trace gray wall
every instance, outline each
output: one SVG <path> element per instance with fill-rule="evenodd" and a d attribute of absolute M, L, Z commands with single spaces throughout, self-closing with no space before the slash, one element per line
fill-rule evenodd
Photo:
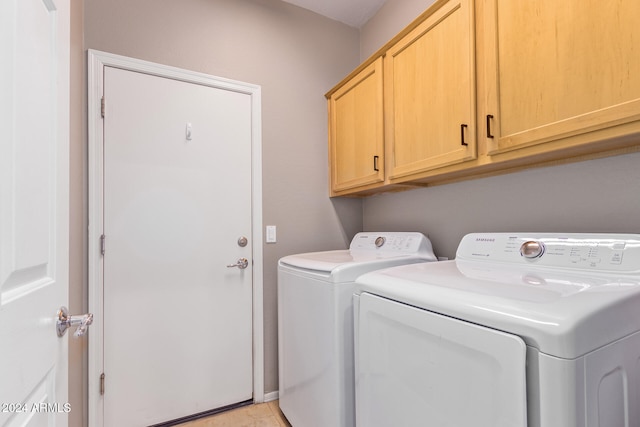
<path fill-rule="evenodd" d="M 472 232 L 502 231 L 573 232 L 607 232 L 640 233 L 640 152 L 620 156 L 550 167 L 532 169 L 516 173 L 368 198 L 364 204 L 364 229 L 369 230 L 386 229 L 417 230 L 429 235 L 437 255 L 453 258 L 459 241 L 466 234 Z"/>
<path fill-rule="evenodd" d="M 360 56 L 362 62 L 379 49 L 436 1 L 434 0 L 387 0 L 375 15 L 361 28 L 360 51 Z"/>
<path fill-rule="evenodd" d="M 261 85 L 262 90 L 263 152 L 263 224 L 278 226 L 278 243 L 264 245 L 264 305 L 265 393 L 278 390 L 277 351 L 276 262 L 280 257 L 294 253 L 347 247 L 353 235 L 362 229 L 362 201 L 355 199 L 330 200 L 328 194 L 327 112 L 324 94 L 359 64 L 359 30 L 277 0 L 86 0 L 74 3 L 72 79 L 72 129 L 77 135 L 72 138 L 71 239 L 71 310 L 79 312 L 86 310 L 86 147 L 86 101 L 84 65 L 86 49 L 94 49 Z M 82 369 L 78 366 L 86 363 L 86 347 L 80 342 L 72 342 L 70 350 L 74 366 L 69 367 L 72 405 L 71 426 L 85 426 L 82 398 L 86 376 L 86 366 Z"/>
<path fill-rule="evenodd" d="M 370 197 L 363 202 L 364 230 L 417 230 L 429 235 L 438 256 L 454 257 L 458 242 L 466 233 L 480 231 L 541 231 L 584 232 L 621 232 L 640 233 L 640 153 L 619 156 L 564 165 L 528 170 L 516 173 L 404 192 Z M 366 59 L 431 4 L 432 0 L 393 0 L 386 3 L 361 31 L 361 57 Z"/>
<path fill-rule="evenodd" d="M 389 0 L 360 31 L 277 0 L 85 0 L 72 3 L 71 176 L 70 308 L 74 313 L 87 311 L 86 256 L 86 104 L 85 49 L 96 49 L 261 85 L 263 102 L 263 224 L 278 225 L 278 243 L 264 246 L 265 392 L 277 391 L 277 343 L 276 262 L 281 256 L 298 252 L 346 247 L 352 235 L 361 230 L 419 230 L 429 235 L 439 256 L 453 257 L 458 242 L 465 233 L 475 231 L 539 230 L 640 232 L 640 153 L 528 171 L 400 193 L 375 196 L 362 199 L 328 199 L 326 103 L 322 95 L 402 29 L 431 4 L 433 0 Z M 87 348 L 83 340 L 70 340 L 70 399 L 73 409 L 70 418 L 71 427 L 86 427 L 85 396 Z"/>
<path fill-rule="evenodd" d="M 86 313 L 88 309 L 87 298 L 87 246 L 86 242 L 88 221 L 86 208 L 87 198 L 86 155 L 86 102 L 85 57 L 83 49 L 83 1 L 70 1 L 70 8 L 70 148 L 70 229 L 69 244 L 70 248 L 69 259 L 69 309 L 72 314 Z M 87 401 L 87 339 L 69 339 L 69 399 L 72 409 L 69 415 L 69 426 L 74 427 L 88 426 L 86 409 Z"/>

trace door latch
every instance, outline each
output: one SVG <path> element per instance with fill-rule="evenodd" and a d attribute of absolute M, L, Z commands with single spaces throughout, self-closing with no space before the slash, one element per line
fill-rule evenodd
<path fill-rule="evenodd" d="M 231 264 L 227 265 L 228 268 L 232 268 L 237 267 L 240 269 L 246 269 L 248 266 L 249 261 L 245 258 L 240 258 L 235 264 Z"/>
<path fill-rule="evenodd" d="M 91 325 L 93 321 L 93 314 L 91 313 L 80 315 L 69 315 L 68 309 L 62 305 L 57 314 L 58 318 L 56 322 L 57 333 L 59 337 L 63 337 L 69 327 L 76 327 L 74 334 L 75 337 L 79 337 L 85 335 L 89 325 Z"/>

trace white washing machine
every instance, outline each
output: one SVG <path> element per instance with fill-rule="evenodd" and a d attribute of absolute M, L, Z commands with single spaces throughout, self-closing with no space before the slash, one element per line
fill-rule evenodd
<path fill-rule="evenodd" d="M 356 418 L 358 426 L 374 427 L 431 425 L 442 427 L 627 427 L 640 425 L 640 235 L 499 233 L 466 235 L 460 243 L 455 260 L 390 268 L 360 276 L 354 299 L 356 337 Z"/>
<path fill-rule="evenodd" d="M 399 265 L 436 260 L 429 240 L 421 233 L 411 232 L 379 233 L 363 232 L 354 237 L 348 250 L 340 250 L 300 254 L 284 257 L 279 261 L 278 274 L 278 300 L 279 406 L 293 427 L 341 427 L 354 426 L 354 403 L 353 316 L 352 299 L 355 279 L 362 274 L 378 269 Z"/>

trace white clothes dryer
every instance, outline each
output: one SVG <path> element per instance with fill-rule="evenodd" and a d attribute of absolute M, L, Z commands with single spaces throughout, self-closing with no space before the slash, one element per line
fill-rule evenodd
<path fill-rule="evenodd" d="M 353 317 L 352 298 L 355 279 L 362 274 L 378 269 L 399 265 L 436 260 L 430 241 L 423 234 L 415 232 L 396 232 L 390 233 L 362 232 L 354 237 L 348 250 L 340 250 L 293 255 L 282 258 L 279 262 L 278 273 L 278 301 L 279 405 L 284 414 L 294 427 L 350 427 L 355 425 L 354 416 L 355 411 L 354 400 Z"/>
<path fill-rule="evenodd" d="M 640 426 L 640 235 L 495 233 L 466 235 L 460 243 L 455 260 L 436 263 L 395 267 L 366 274 L 358 279 L 354 302 L 356 337 L 356 418 L 358 426 L 375 427 L 427 425 L 454 427 L 589 427 Z"/>

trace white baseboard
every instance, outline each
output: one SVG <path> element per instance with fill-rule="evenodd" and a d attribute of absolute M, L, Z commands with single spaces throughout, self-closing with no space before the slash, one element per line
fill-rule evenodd
<path fill-rule="evenodd" d="M 272 391 L 274 392 L 266 393 L 264 395 L 264 402 L 275 401 L 273 400 L 278 400 L 279 396 L 279 392 L 277 391 Z"/>

